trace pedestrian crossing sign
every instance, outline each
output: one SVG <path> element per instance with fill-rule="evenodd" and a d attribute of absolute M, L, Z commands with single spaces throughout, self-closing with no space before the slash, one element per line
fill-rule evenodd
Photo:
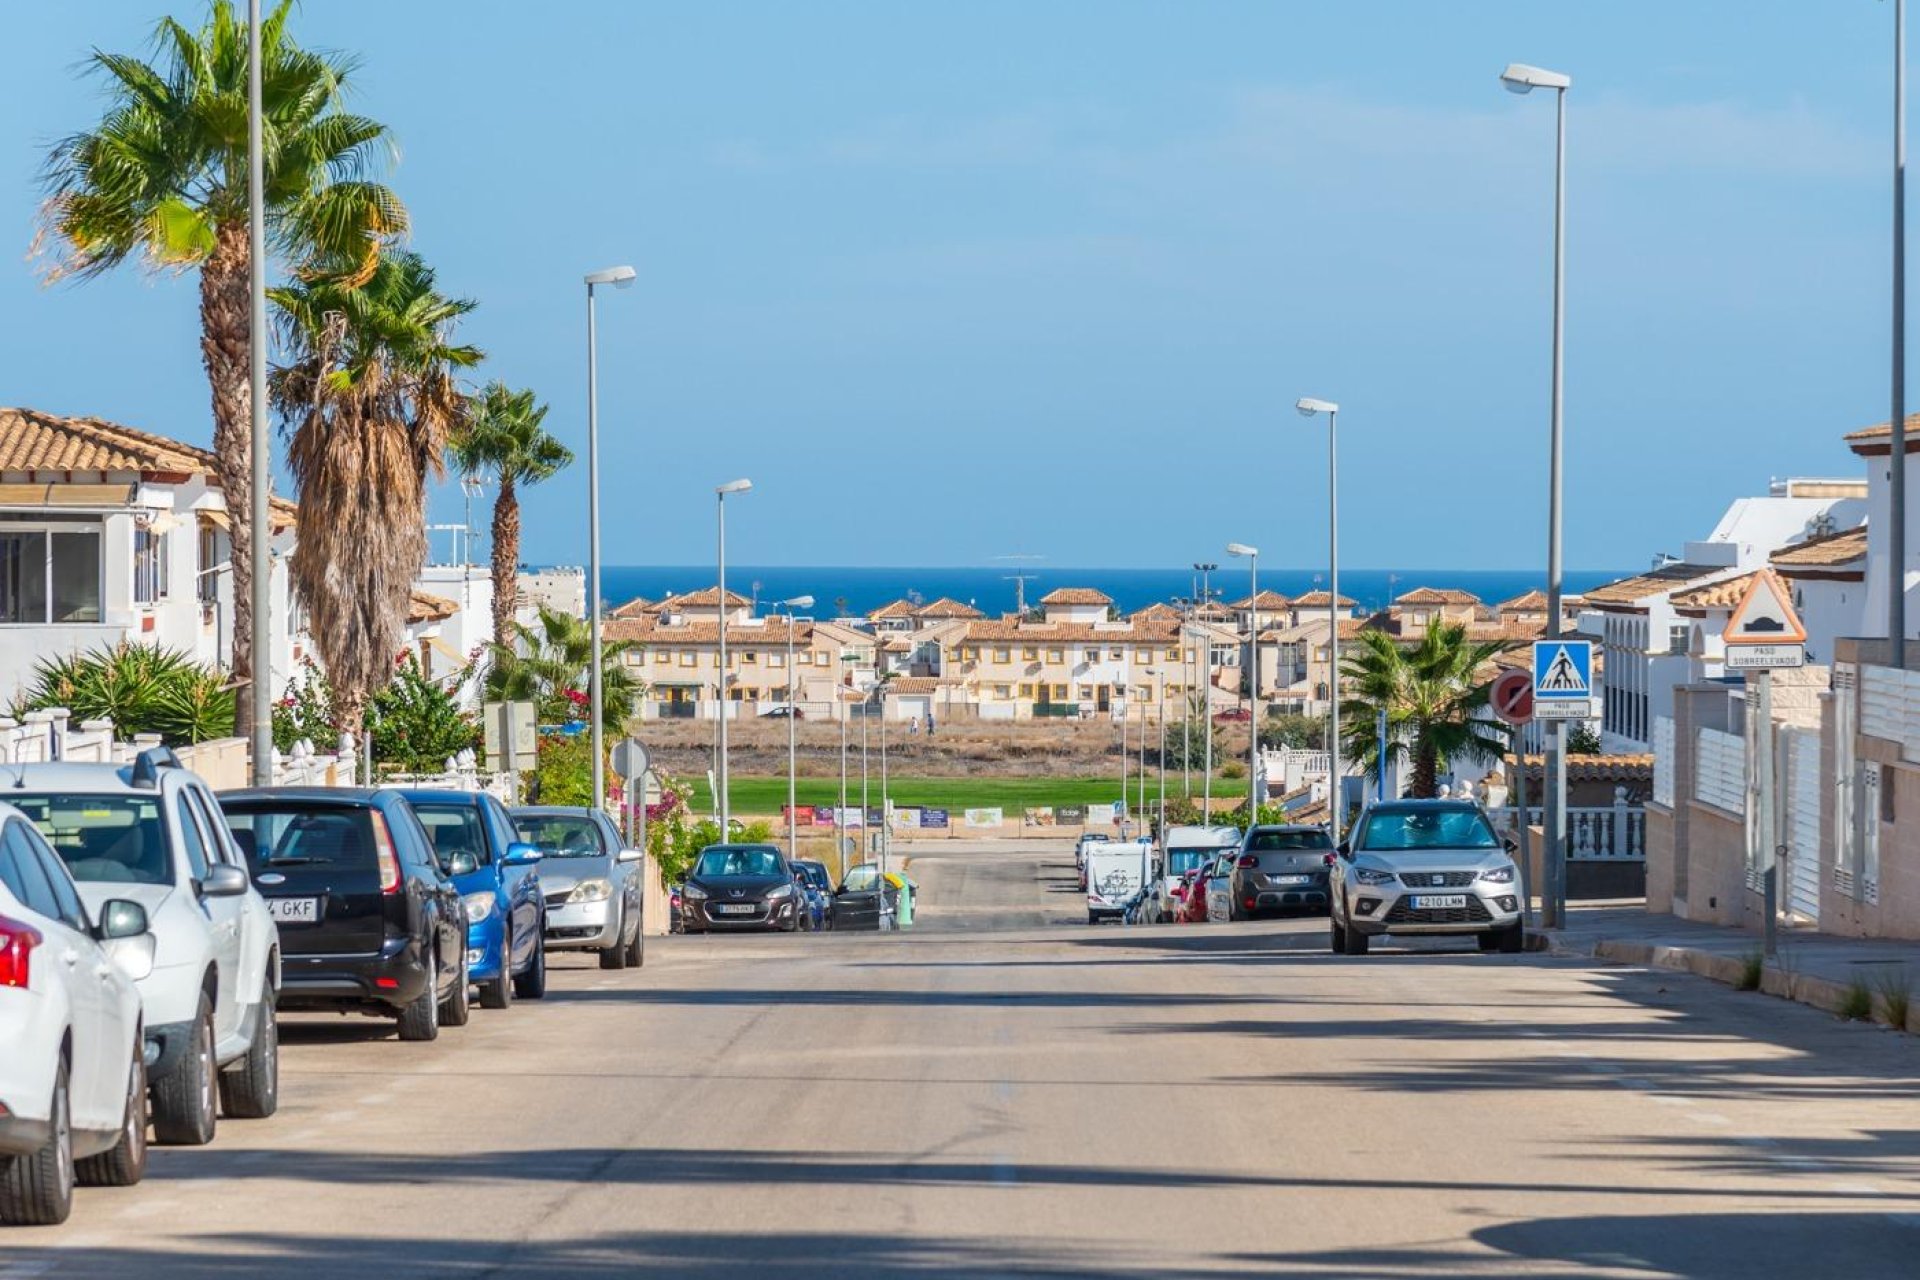
<path fill-rule="evenodd" d="M 1533 683 L 1536 702 L 1589 700 L 1593 695 L 1592 666 L 1592 643 L 1585 640 L 1552 639 L 1536 641 L 1533 647 Z"/>

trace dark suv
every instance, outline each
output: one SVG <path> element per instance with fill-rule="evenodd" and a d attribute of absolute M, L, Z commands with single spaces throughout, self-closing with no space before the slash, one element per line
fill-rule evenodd
<path fill-rule="evenodd" d="M 1292 910 L 1326 911 L 1329 903 L 1329 866 L 1334 850 L 1329 835 L 1322 827 L 1301 825 L 1254 825 L 1243 838 L 1230 880 L 1230 919 L 1241 920 Z"/>
<path fill-rule="evenodd" d="M 467 1022 L 469 983 L 466 961 L 466 915 L 452 877 L 462 866 L 441 867 L 427 834 L 403 797 L 397 791 L 342 788 L 275 788 L 227 792 L 218 797 L 229 827 L 278 923 L 283 977 L 278 1001 L 284 1010 L 325 1009 L 397 1017 L 402 1040 L 434 1040 L 441 1024 L 458 1026 Z"/>

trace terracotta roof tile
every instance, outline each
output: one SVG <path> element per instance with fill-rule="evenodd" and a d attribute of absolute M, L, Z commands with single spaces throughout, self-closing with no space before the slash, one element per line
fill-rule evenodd
<path fill-rule="evenodd" d="M 1288 608 L 1291 602 L 1288 597 L 1271 590 L 1264 590 L 1259 593 L 1257 607 L 1261 610 L 1275 610 Z M 1254 597 L 1249 596 L 1233 602 L 1229 607 L 1235 610 L 1250 610 L 1256 607 Z"/>
<path fill-rule="evenodd" d="M 1746 594 L 1755 575 L 1750 572 L 1735 577 L 1676 592 L 1669 599 L 1675 610 L 1694 611 L 1731 610 L 1737 607 Z"/>
<path fill-rule="evenodd" d="M 1179 610 L 1163 602 L 1155 602 L 1127 616 L 1133 621 L 1147 620 L 1152 621 L 1177 619 L 1182 616 Z"/>
<path fill-rule="evenodd" d="M 1891 442 L 1891 422 L 1884 422 L 1846 434 L 1843 439 L 1857 454 L 1872 450 L 1877 446 L 1880 452 L 1890 451 Z M 1909 414 L 1905 420 L 1908 450 L 1913 452 L 1920 443 L 1920 413 Z"/>
<path fill-rule="evenodd" d="M 916 612 L 915 607 L 909 600 L 902 598 L 890 602 L 867 615 L 874 620 L 892 618 L 910 618 Z"/>
<path fill-rule="evenodd" d="M 1324 590 L 1317 590 L 1291 600 L 1291 607 L 1297 610 L 1301 609 L 1316 608 L 1326 609 L 1332 604 L 1330 593 Z M 1338 607 L 1351 608 L 1357 606 L 1357 601 L 1342 595 L 1338 602 Z"/>
<path fill-rule="evenodd" d="M 911 676 L 895 678 L 887 683 L 888 692 L 895 694 L 924 694 L 936 692 L 943 686 L 943 681 L 936 677 L 918 677 Z"/>
<path fill-rule="evenodd" d="M 979 619 L 984 617 L 983 613 L 973 606 L 950 598 L 943 597 L 917 610 L 916 616 L 928 619 Z"/>
<path fill-rule="evenodd" d="M 720 603 L 719 588 L 715 586 L 680 595 L 671 595 L 659 602 L 656 608 L 662 610 L 693 608 L 717 608 Z M 749 598 L 729 589 L 726 602 L 729 607 L 748 606 L 753 602 Z"/>
<path fill-rule="evenodd" d="M 1109 605 L 1113 603 L 1111 597 L 1096 589 L 1080 587 L 1065 587 L 1055 589 L 1042 598 L 1039 603 L 1043 606 L 1080 606 Z"/>
<path fill-rule="evenodd" d="M 409 625 L 443 621 L 459 611 L 458 602 L 416 589 L 411 592 L 407 620 Z"/>
<path fill-rule="evenodd" d="M 653 608 L 653 604 L 644 597 L 637 597 L 622 604 L 614 609 L 606 616 L 610 619 L 623 619 L 641 616 L 645 614 Z"/>
<path fill-rule="evenodd" d="M 1456 605 L 1481 604 L 1480 599 L 1471 593 L 1459 590 L 1421 587 L 1403 594 L 1393 601 L 1399 605 Z"/>
<path fill-rule="evenodd" d="M 215 458 L 211 452 L 160 436 L 96 418 L 65 418 L 25 408 L 0 408 L 0 470 L 160 471 L 212 474 Z"/>
<path fill-rule="evenodd" d="M 1037 645 L 1068 643 L 1137 643 L 1168 644 L 1177 642 L 1179 635 L 1178 620 L 1157 620 L 1116 624 L 1066 623 L 1021 623 L 987 620 L 969 622 L 961 633 L 950 640 L 949 644 L 1014 643 Z"/>
<path fill-rule="evenodd" d="M 1584 595 L 1584 603 L 1591 605 L 1631 605 L 1642 599 L 1677 590 L 1729 572 L 1726 566 L 1711 566 L 1679 562 L 1670 564 L 1590 589 Z"/>
<path fill-rule="evenodd" d="M 646 613 L 639 616 L 605 620 L 602 628 L 604 639 L 660 646 L 718 646 L 718 623 L 707 619 L 676 625 L 664 625 L 657 614 Z M 751 625 L 736 623 L 727 627 L 728 646 L 757 647 L 785 646 L 787 642 L 787 620 L 776 616 Z M 813 640 L 813 624 L 802 621 L 795 625 L 794 642 L 804 647 Z"/>
<path fill-rule="evenodd" d="M 1865 557 L 1868 551 L 1868 532 L 1865 525 L 1793 544 L 1774 551 L 1768 558 L 1773 565 L 1784 567 L 1833 567 L 1850 564 Z"/>

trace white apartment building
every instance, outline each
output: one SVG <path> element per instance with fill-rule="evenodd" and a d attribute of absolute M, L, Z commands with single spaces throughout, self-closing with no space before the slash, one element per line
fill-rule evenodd
<path fill-rule="evenodd" d="M 540 607 L 576 618 L 585 618 L 587 611 L 587 588 L 585 571 L 575 565 L 518 572 L 516 582 L 516 617 L 531 623 Z"/>

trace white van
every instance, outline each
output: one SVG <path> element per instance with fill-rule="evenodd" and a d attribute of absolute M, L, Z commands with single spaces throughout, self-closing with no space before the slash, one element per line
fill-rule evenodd
<path fill-rule="evenodd" d="M 1171 893 L 1184 874 L 1210 862 L 1220 851 L 1238 847 L 1242 834 L 1238 828 L 1229 826 L 1175 826 L 1167 828 L 1153 874 L 1154 881 L 1149 890 L 1149 901 L 1141 914 L 1147 923 L 1169 923 L 1180 905 Z"/>
<path fill-rule="evenodd" d="M 1098 924 L 1102 919 L 1123 917 L 1128 904 L 1148 881 L 1152 871 L 1152 847 L 1145 839 L 1134 841 L 1098 843 L 1088 845 L 1085 859 L 1088 924 Z"/>

